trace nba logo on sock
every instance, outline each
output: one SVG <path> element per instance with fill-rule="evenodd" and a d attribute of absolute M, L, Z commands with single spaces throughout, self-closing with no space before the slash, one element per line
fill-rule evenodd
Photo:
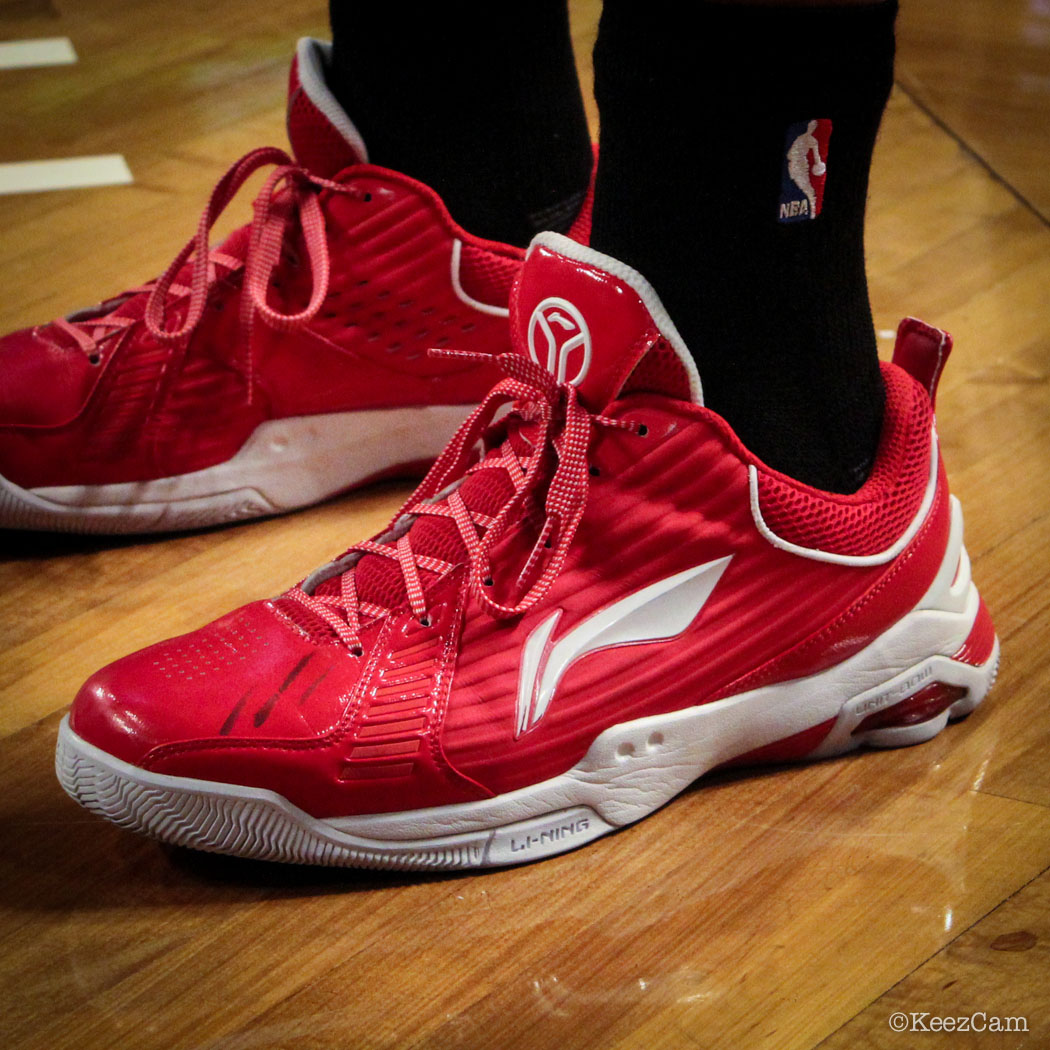
<path fill-rule="evenodd" d="M 787 129 L 779 215 L 779 222 L 791 222 L 814 219 L 821 213 L 826 179 L 828 149 L 832 126 L 831 119 L 815 119 L 790 125 Z"/>

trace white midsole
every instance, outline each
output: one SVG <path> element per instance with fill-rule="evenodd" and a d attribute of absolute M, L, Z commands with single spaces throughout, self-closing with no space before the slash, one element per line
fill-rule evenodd
<path fill-rule="evenodd" d="M 276 513 L 315 503 L 381 473 L 405 464 L 435 459 L 470 410 L 468 405 L 433 405 L 343 412 L 272 420 L 260 425 L 231 459 L 199 471 L 147 481 L 85 486 L 71 485 L 24 489 L 0 476 L 0 525 L 27 528 L 70 528 L 109 525 L 116 531 L 146 531 L 186 527 Z"/>
<path fill-rule="evenodd" d="M 950 718 L 970 713 L 991 686 L 998 660 L 998 642 L 985 664 L 976 667 L 952 659 L 970 635 L 980 606 L 962 544 L 961 514 L 953 500 L 951 533 L 945 558 L 933 584 L 914 609 L 857 654 L 815 675 L 752 690 L 725 699 L 615 725 L 599 734 L 581 760 L 560 776 L 485 800 L 396 813 L 329 819 L 316 819 L 271 791 L 149 772 L 114 758 L 77 737 L 65 720 L 59 734 L 60 769 L 80 760 L 141 791 L 158 792 L 169 799 L 173 812 L 185 812 L 185 797 L 231 801 L 264 811 L 268 828 L 280 823 L 310 837 L 311 857 L 333 847 L 373 865 L 491 866 L 536 859 L 571 848 L 644 817 L 667 802 L 705 772 L 742 755 L 834 719 L 834 726 L 811 758 L 843 753 L 864 744 L 894 746 L 927 740 Z M 948 710 L 923 725 L 855 732 L 864 720 L 934 682 L 963 687 L 968 693 Z"/>

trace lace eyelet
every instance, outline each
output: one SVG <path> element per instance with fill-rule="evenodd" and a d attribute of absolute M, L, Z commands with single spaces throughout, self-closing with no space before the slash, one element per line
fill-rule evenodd
<path fill-rule="evenodd" d="M 649 433 L 649 429 L 647 425 L 643 424 L 639 424 L 637 431 L 638 436 L 643 437 L 647 436 Z"/>
<path fill-rule="evenodd" d="M 601 469 L 594 465 L 590 465 L 588 469 L 590 476 L 595 477 L 599 477 L 601 473 Z"/>
<path fill-rule="evenodd" d="M 431 618 L 427 615 L 426 615 L 418 619 L 419 624 L 424 627 L 430 627 L 432 623 Z"/>
<path fill-rule="evenodd" d="M 356 659 L 361 658 L 364 654 L 364 650 L 362 646 L 355 646 L 348 650 L 350 656 Z"/>
<path fill-rule="evenodd" d="M 370 192 L 366 192 L 362 198 L 365 203 L 372 202 L 373 196 Z"/>
<path fill-rule="evenodd" d="M 494 582 L 491 576 L 486 576 L 482 581 L 483 586 L 488 587 L 494 586 Z"/>
<path fill-rule="evenodd" d="M 101 355 L 97 353 L 93 353 L 88 356 L 88 362 L 93 366 L 98 366 L 101 362 Z"/>

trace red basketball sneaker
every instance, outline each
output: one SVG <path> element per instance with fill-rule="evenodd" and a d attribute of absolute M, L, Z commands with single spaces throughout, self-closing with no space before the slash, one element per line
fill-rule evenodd
<path fill-rule="evenodd" d="M 303 39 L 291 72 L 288 125 L 295 161 L 278 149 L 260 149 L 239 160 L 218 183 L 193 239 L 160 279 L 64 319 L 6 336 L 0 345 L 0 526 L 90 532 L 137 532 L 188 528 L 298 508 L 381 475 L 425 468 L 499 374 L 481 359 L 434 359 L 427 348 L 450 345 L 495 353 L 507 347 L 507 299 L 524 251 L 477 238 L 457 226 L 433 191 L 411 178 L 367 164 L 366 146 L 324 83 L 329 45 Z M 208 230 L 248 176 L 261 167 L 273 168 L 255 204 L 254 220 L 211 249 Z"/>
<path fill-rule="evenodd" d="M 275 860 L 406 868 L 485 868 L 563 852 L 652 813 L 707 770 L 730 763 L 779 761 L 922 742 L 977 706 L 993 682 L 999 649 L 990 617 L 971 581 L 959 505 L 950 495 L 937 445 L 931 400 L 949 343 L 945 335 L 912 319 L 902 323 L 894 364 L 884 365 L 887 404 L 881 445 L 871 479 L 854 495 L 827 494 L 790 480 L 754 458 L 720 417 L 704 407 L 694 363 L 649 284 L 628 267 L 556 234 L 535 240 L 512 298 L 511 328 L 518 354 L 498 357 L 505 376 L 462 427 L 387 533 L 353 548 L 277 599 L 250 604 L 195 632 L 154 646 L 106 667 L 83 687 L 60 731 L 56 768 L 66 790 L 82 804 L 118 823 L 191 847 Z"/>

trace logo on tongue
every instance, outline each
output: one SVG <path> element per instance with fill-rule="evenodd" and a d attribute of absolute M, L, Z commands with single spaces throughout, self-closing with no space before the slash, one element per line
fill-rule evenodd
<path fill-rule="evenodd" d="M 540 302 L 533 311 L 528 326 L 528 348 L 531 359 L 552 373 L 559 383 L 566 382 L 578 386 L 586 376 L 591 362 L 592 351 L 590 331 L 580 311 L 571 303 L 561 297 L 548 297 Z"/>

